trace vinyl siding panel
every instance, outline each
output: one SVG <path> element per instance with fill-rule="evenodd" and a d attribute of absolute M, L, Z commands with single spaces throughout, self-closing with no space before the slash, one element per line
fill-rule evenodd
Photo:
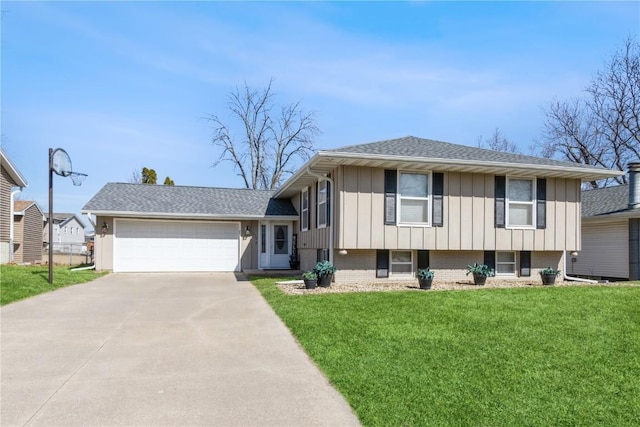
<path fill-rule="evenodd" d="M 15 217 L 14 228 L 14 241 L 16 249 L 14 256 L 14 262 L 29 262 L 31 263 L 42 260 L 43 242 L 42 243 L 43 223 L 43 217 L 36 205 L 32 205 L 25 210 L 24 215 Z"/>
<path fill-rule="evenodd" d="M 443 213 L 444 223 L 442 227 L 427 227 L 384 225 L 384 169 L 350 166 L 341 166 L 338 170 L 336 184 L 340 206 L 336 228 L 336 249 L 414 249 L 476 251 L 481 250 L 550 251 L 575 250 L 579 243 L 579 201 L 580 181 L 571 179 L 547 178 L 547 229 L 533 229 L 494 228 L 494 175 L 443 172 Z"/>
<path fill-rule="evenodd" d="M 10 223 L 13 219 L 11 217 L 11 194 L 12 188 L 15 184 L 6 170 L 2 166 L 0 176 L 0 242 L 10 242 Z"/>
<path fill-rule="evenodd" d="M 605 223 L 585 223 L 582 228 L 582 248 L 577 257 L 569 256 L 567 269 L 570 274 L 598 277 L 629 278 L 629 233 L 628 218 L 620 220 L 610 220 Z M 570 260 L 575 257 L 575 261 Z"/>
<path fill-rule="evenodd" d="M 309 206 L 310 212 L 309 231 L 300 231 L 299 223 L 295 223 L 294 233 L 298 233 L 298 248 L 319 249 L 328 248 L 329 244 L 329 234 L 330 226 L 319 229 L 317 228 L 316 193 L 317 186 L 314 184 L 309 187 Z M 335 219 L 336 213 L 343 214 L 340 208 L 341 202 L 335 190 L 331 190 L 331 202 L 334 206 L 334 218 L 332 218 L 332 222 L 342 223 L 343 219 L 341 216 L 337 222 Z M 296 210 L 300 211 L 300 193 L 292 199 L 292 203 Z M 336 227 L 340 226 L 336 223 Z"/>

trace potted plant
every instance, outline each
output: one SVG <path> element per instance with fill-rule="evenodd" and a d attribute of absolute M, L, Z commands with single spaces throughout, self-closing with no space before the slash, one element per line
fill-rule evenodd
<path fill-rule="evenodd" d="M 308 271 L 304 273 L 303 273 L 302 277 L 304 281 L 306 290 L 307 289 L 315 289 L 317 284 L 317 280 L 318 278 L 315 272 L 313 271 Z"/>
<path fill-rule="evenodd" d="M 434 272 L 428 268 L 422 269 L 418 269 L 417 274 L 416 274 L 418 278 L 419 284 L 420 289 L 430 289 L 431 287 L 434 276 Z"/>
<path fill-rule="evenodd" d="M 478 286 L 484 286 L 487 278 L 487 277 L 491 277 L 495 274 L 493 269 L 488 266 L 483 264 L 478 264 L 477 262 L 473 264 L 467 266 L 467 274 L 473 274 L 474 280 L 474 284 Z"/>
<path fill-rule="evenodd" d="M 555 269 L 551 267 L 547 267 L 540 270 L 539 273 L 541 276 L 543 285 L 552 285 L 555 283 L 556 277 L 560 274 L 560 270 Z"/>
<path fill-rule="evenodd" d="M 335 266 L 331 262 L 327 261 L 322 261 L 317 263 L 313 270 L 316 274 L 318 278 L 318 285 L 322 287 L 329 287 L 333 279 L 334 274 L 336 270 Z"/>
<path fill-rule="evenodd" d="M 300 262 L 298 258 L 297 252 L 293 252 L 290 256 L 289 261 L 289 265 L 291 270 L 297 270 L 299 267 Z"/>

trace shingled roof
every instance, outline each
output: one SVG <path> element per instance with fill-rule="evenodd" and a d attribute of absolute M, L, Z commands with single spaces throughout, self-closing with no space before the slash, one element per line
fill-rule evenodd
<path fill-rule="evenodd" d="M 546 166 L 573 167 L 589 169 L 601 169 L 592 166 L 526 155 L 504 152 L 434 140 L 409 136 L 405 137 L 364 144 L 354 145 L 327 151 L 329 153 L 349 153 L 371 155 L 383 155 L 383 156 L 457 160 L 484 162 L 496 162 Z"/>
<path fill-rule="evenodd" d="M 223 218 L 260 218 L 274 216 L 297 216 L 297 212 L 289 200 L 271 199 L 275 191 L 243 189 L 154 185 L 118 183 L 108 183 L 83 207 L 82 212 L 96 214 L 115 214 L 124 215 L 129 214 L 155 216 L 210 217 Z"/>
<path fill-rule="evenodd" d="M 629 209 L 629 185 L 620 185 L 618 186 L 601 188 L 584 191 L 582 193 L 582 217 L 591 217 L 622 212 Z"/>
<path fill-rule="evenodd" d="M 314 183 L 317 177 L 331 173 L 338 165 L 389 169 L 424 170 L 501 175 L 513 175 L 576 179 L 587 181 L 597 180 L 622 175 L 622 171 L 615 171 L 599 167 L 526 155 L 510 153 L 410 136 L 400 138 L 319 151 L 303 166 L 289 178 L 277 192 L 276 197 L 291 197 L 302 189 Z"/>

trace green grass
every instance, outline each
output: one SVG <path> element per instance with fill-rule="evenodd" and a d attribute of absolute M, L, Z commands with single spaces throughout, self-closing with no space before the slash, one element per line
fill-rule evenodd
<path fill-rule="evenodd" d="M 253 282 L 331 381 L 349 402 L 363 424 L 367 426 L 414 426 L 437 425 L 501 426 L 595 425 L 610 426 L 638 425 L 640 418 L 640 287 L 589 286 L 463 291 L 363 293 L 298 296 L 285 295 L 274 286 L 274 279 L 254 279 Z"/>
<path fill-rule="evenodd" d="M 75 284 L 91 281 L 107 273 L 96 273 L 92 270 L 76 271 L 77 272 L 70 271 L 72 267 L 54 267 L 54 281 L 53 285 L 48 283 L 48 266 L 26 266 L 2 265 L 0 268 L 0 305 L 3 305 L 39 294 Z"/>

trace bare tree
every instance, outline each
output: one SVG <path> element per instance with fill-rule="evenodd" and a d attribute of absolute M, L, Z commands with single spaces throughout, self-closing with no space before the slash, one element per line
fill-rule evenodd
<path fill-rule="evenodd" d="M 640 158 L 640 44 L 628 37 L 623 48 L 614 53 L 604 70 L 598 72 L 585 90 L 585 97 L 568 101 L 555 100 L 545 109 L 546 121 L 542 139 L 543 145 L 543 154 L 559 156 L 573 162 L 619 170 L 623 170 L 629 161 Z M 589 182 L 592 189 L 614 182 L 621 184 L 626 183 L 626 176 L 620 176 L 611 180 Z"/>
<path fill-rule="evenodd" d="M 140 171 L 134 169 L 131 174 L 130 178 L 129 178 L 128 182 L 134 184 L 138 184 L 142 183 L 142 177 Z"/>
<path fill-rule="evenodd" d="M 516 145 L 505 137 L 500 130 L 496 127 L 493 133 L 490 137 L 483 140 L 482 136 L 478 137 L 478 147 L 483 148 L 487 148 L 496 151 L 515 153 L 520 153 L 520 151 Z"/>
<path fill-rule="evenodd" d="M 242 90 L 237 87 L 228 97 L 228 104 L 232 117 L 240 122 L 241 136 L 235 136 L 229 125 L 216 115 L 211 115 L 207 118 L 215 125 L 215 132 L 212 143 L 223 150 L 214 166 L 223 161 L 229 161 L 233 163 L 246 188 L 261 189 L 276 189 L 283 179 L 294 172 L 294 168 L 299 161 L 307 161 L 314 150 L 313 138 L 320 133 L 313 112 L 305 112 L 299 102 L 288 104 L 276 109 L 274 102 L 275 95 L 272 91 L 273 78 L 264 89 L 254 89 L 245 84 Z"/>

